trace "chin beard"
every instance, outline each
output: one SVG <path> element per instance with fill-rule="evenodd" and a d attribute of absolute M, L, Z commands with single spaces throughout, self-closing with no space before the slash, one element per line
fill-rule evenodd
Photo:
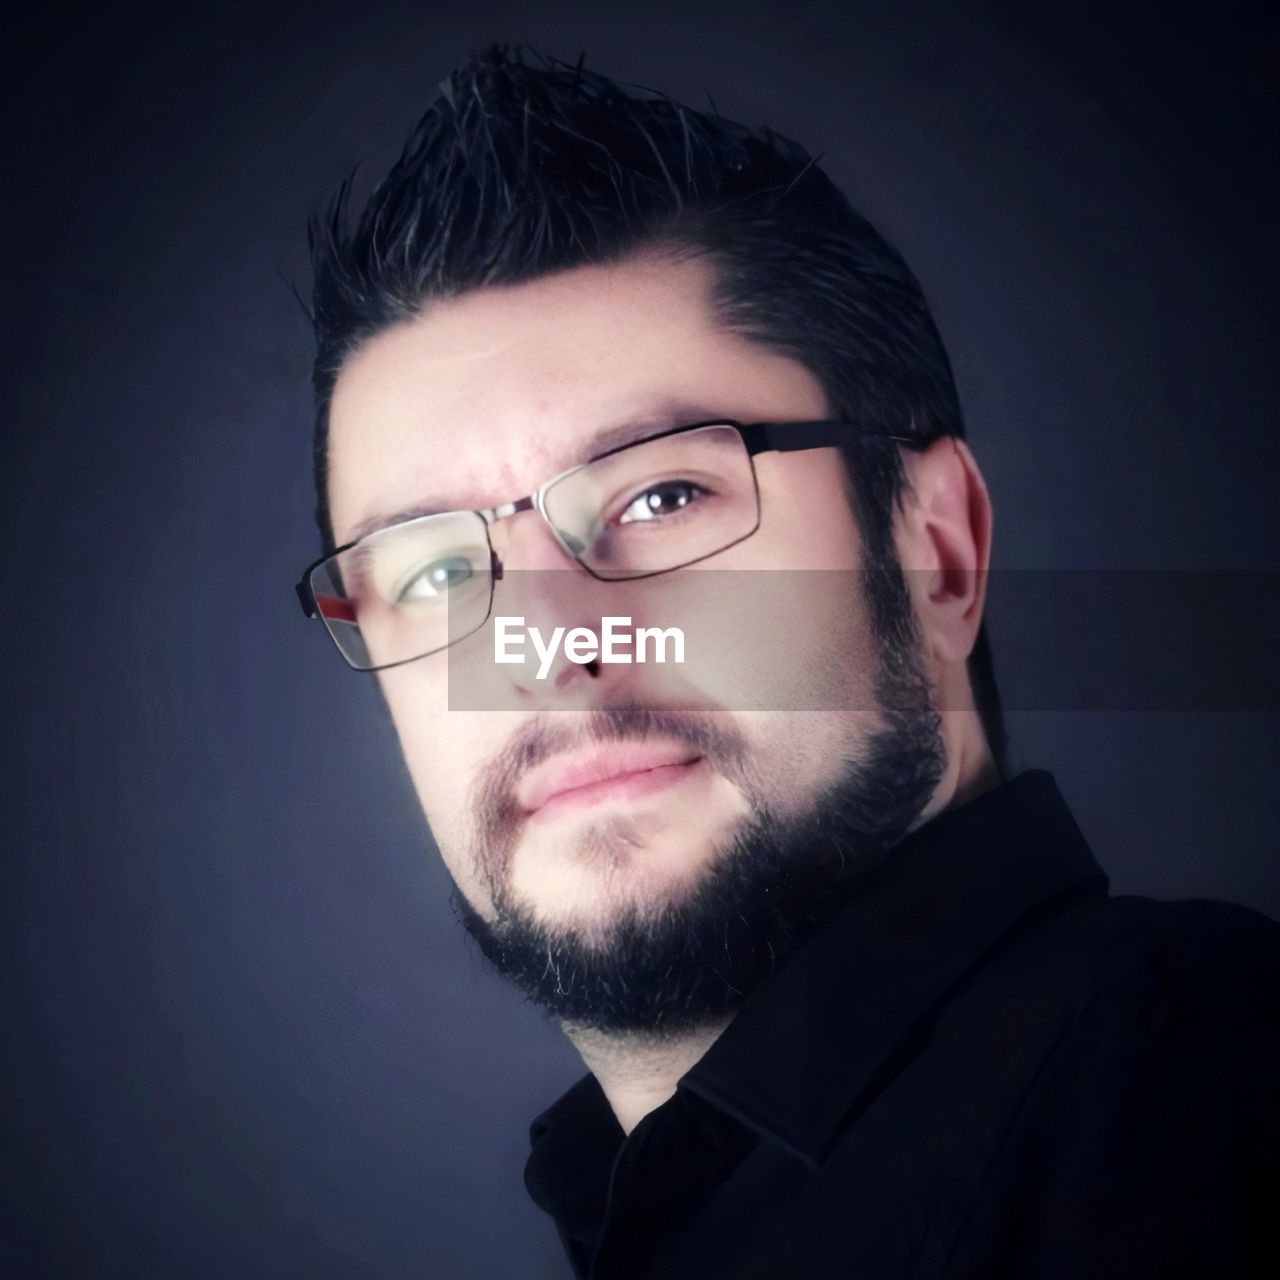
<path fill-rule="evenodd" d="M 884 722 L 836 784 L 817 797 L 806 814 L 785 820 L 774 815 L 749 791 L 753 813 L 708 866 L 691 892 L 681 901 L 646 911 L 633 904 L 591 941 L 572 928 L 548 927 L 508 894 L 498 876 L 492 886 L 495 919 L 484 920 L 455 888 L 454 910 L 487 959 L 531 1000 L 565 1024 L 603 1034 L 669 1038 L 724 1021 L 789 954 L 856 893 L 864 877 L 915 824 L 945 771 L 946 755 L 929 687 L 916 659 L 915 636 L 898 615 L 896 662 L 880 662 L 875 687 Z M 603 736 L 628 736 L 658 720 L 669 732 L 681 724 L 645 708 L 615 708 L 602 716 Z M 715 750 L 704 729 L 697 744 Z M 731 773 L 740 781 L 745 774 L 736 764 Z"/>

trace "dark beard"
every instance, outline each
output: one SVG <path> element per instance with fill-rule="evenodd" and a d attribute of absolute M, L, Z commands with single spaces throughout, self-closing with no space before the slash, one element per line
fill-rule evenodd
<path fill-rule="evenodd" d="M 550 930 L 507 893 L 501 870 L 515 824 L 508 808 L 512 779 L 561 745 L 548 735 L 531 734 L 477 801 L 486 829 L 486 874 L 496 914 L 492 922 L 482 919 L 455 887 L 453 908 L 488 960 L 532 1001 L 563 1022 L 603 1033 L 672 1037 L 724 1020 L 793 951 L 856 893 L 866 875 L 909 830 L 931 797 L 946 766 L 939 718 L 918 660 L 918 639 L 900 575 L 873 584 L 881 658 L 874 683 L 884 723 L 842 775 L 800 818 L 778 818 L 746 787 L 753 815 L 711 863 L 690 896 L 653 914 L 632 906 L 609 926 L 606 945 L 591 945 L 574 930 Z M 702 720 L 691 721 L 650 707 L 601 707 L 591 717 L 592 739 L 641 738 L 660 731 L 696 746 L 739 786 L 749 782 L 738 739 Z"/>

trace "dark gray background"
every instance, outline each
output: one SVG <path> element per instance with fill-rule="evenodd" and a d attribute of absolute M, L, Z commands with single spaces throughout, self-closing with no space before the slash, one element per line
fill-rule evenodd
<path fill-rule="evenodd" d="M 953 354 L 974 445 L 996 500 L 997 565 L 1017 569 L 1235 570 L 1243 592 L 1271 592 L 1276 555 L 1276 30 L 1267 4 L 1067 5 L 708 3 L 417 4 L 172 6 L 159 18 L 117 6 L 28 8 L 10 28 L 5 199 L 14 272 L 5 292 L 5 763 L 6 1125 L 2 1270 L 23 1277 L 557 1277 L 566 1274 L 553 1233 L 521 1187 L 527 1121 L 581 1071 L 559 1034 L 485 971 L 447 912 L 446 885 L 377 697 L 299 614 L 290 584 L 315 551 L 309 469 L 309 328 L 282 280 L 305 284 L 303 217 L 360 160 L 380 174 L 449 68 L 486 39 L 515 38 L 684 99 L 801 138 L 916 267 Z M 1224 897 L 1280 914 L 1275 700 L 1244 710 L 1029 710 L 1012 711 L 1014 764 L 1051 768 L 1120 891 Z M 1245 624 L 1212 657 L 1224 670 L 1265 672 L 1274 636 Z M 992 604 L 996 655 L 1016 703 L 1023 619 Z M 1049 643 L 1108 645 L 1112 619 L 1104 611 L 1055 619 Z"/>

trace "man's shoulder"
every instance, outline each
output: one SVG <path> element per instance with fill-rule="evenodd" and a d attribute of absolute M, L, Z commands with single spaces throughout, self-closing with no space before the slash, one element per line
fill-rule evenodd
<path fill-rule="evenodd" d="M 1047 912 L 1009 940 L 1005 963 L 991 970 L 995 1033 L 984 1046 L 1010 1086 L 998 1094 L 1000 1141 L 984 1169 L 983 1189 L 957 1252 L 974 1259 L 973 1273 L 990 1274 L 993 1256 L 1017 1274 L 1267 1275 L 1254 1261 L 1263 1247 L 1275 1267 L 1271 1206 L 1280 1183 L 1276 1155 L 1280 1124 L 1280 925 L 1251 909 L 1213 901 L 1170 902 L 1095 894 Z"/>
<path fill-rule="evenodd" d="M 1099 944 L 1097 977 L 1102 990 L 1148 983 L 1171 994 L 1241 985 L 1274 989 L 1280 982 L 1280 924 L 1252 908 L 1215 900 L 1166 901 L 1137 896 L 1106 897 L 1095 905 L 1092 926 L 1083 939 Z"/>
<path fill-rule="evenodd" d="M 1153 1056 L 1177 1055 L 1234 1057 L 1230 1049 L 1254 1045 L 1280 1071 L 1280 924 L 1252 908 L 1211 900 L 1164 901 L 1138 896 L 1096 897 L 1061 912 L 1040 930 L 1029 930 L 1029 955 L 1036 949 L 1035 935 L 1040 933 L 1040 950 L 1052 956 L 1044 987 L 1071 992 L 1068 1030 L 1060 1046 L 1067 1054 L 1084 1049 L 1131 1056 L 1135 1062 Z"/>
<path fill-rule="evenodd" d="M 1012 1017 L 1020 1026 L 1041 1028 L 1037 1040 L 1043 1053 L 1065 1059 L 1083 1056 L 1138 1064 L 1169 1053 L 1204 1055 L 1227 1043 L 1264 1046 L 1280 1071 L 1280 924 L 1251 908 L 1210 900 L 1164 901 L 1140 896 L 1108 896 L 1096 886 L 1047 904 L 1022 919 L 989 951 L 957 998 L 992 1035 L 1003 1035 Z"/>

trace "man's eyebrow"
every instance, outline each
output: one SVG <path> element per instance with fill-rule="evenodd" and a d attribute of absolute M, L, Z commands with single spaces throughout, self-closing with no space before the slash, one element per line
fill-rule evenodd
<path fill-rule="evenodd" d="M 614 450 L 677 427 L 700 422 L 729 421 L 728 415 L 718 414 L 703 407 L 680 402 L 662 405 L 642 416 L 629 417 L 624 421 L 601 429 L 592 435 L 576 452 L 580 455 L 575 461 L 568 462 L 565 468 L 596 459 Z"/>
<path fill-rule="evenodd" d="M 396 525 L 429 516 L 464 510 L 474 510 L 474 507 L 444 505 L 437 501 L 423 501 L 390 513 L 374 515 L 363 520 L 354 527 L 347 543 L 357 542 L 373 534 Z"/>
<path fill-rule="evenodd" d="M 628 416 L 625 420 L 602 428 L 574 449 L 575 456 L 547 476 L 544 480 L 617 449 L 679 426 L 700 422 L 729 421 L 728 415 L 714 413 L 704 407 L 680 402 L 669 402 L 639 416 Z M 487 504 L 449 504 L 438 499 L 424 499 L 390 513 L 374 514 L 360 521 L 350 533 L 348 545 L 389 527 L 428 516 L 451 512 L 475 510 Z M 511 495 L 502 501 L 513 501 L 526 495 Z"/>

